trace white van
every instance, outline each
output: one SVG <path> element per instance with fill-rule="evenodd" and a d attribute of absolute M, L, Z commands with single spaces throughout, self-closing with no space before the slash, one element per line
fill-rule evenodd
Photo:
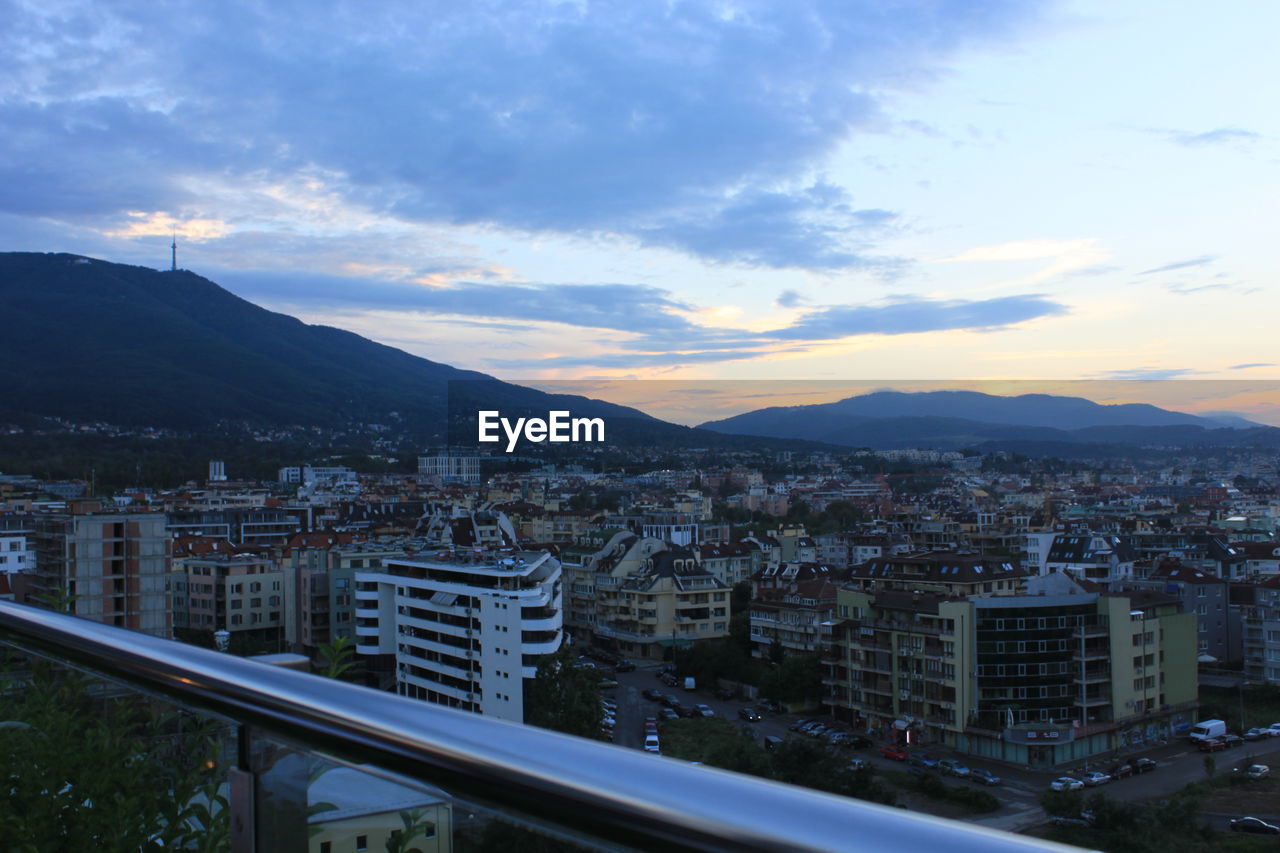
<path fill-rule="evenodd" d="M 1225 736 L 1227 733 L 1227 727 L 1225 721 L 1218 719 L 1211 719 L 1196 724 L 1190 731 L 1188 735 L 1191 740 L 1197 742 Z"/>
<path fill-rule="evenodd" d="M 644 745 L 644 750 L 648 752 L 660 753 L 660 748 L 658 735 L 653 733 L 648 733 L 645 738 Z"/>

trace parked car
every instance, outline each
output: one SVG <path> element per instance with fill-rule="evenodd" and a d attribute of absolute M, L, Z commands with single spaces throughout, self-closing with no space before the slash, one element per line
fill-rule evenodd
<path fill-rule="evenodd" d="M 844 744 L 854 749 L 860 749 L 872 746 L 872 740 L 860 735 L 852 734 L 847 737 Z"/>
<path fill-rule="evenodd" d="M 1247 777 L 1251 779 L 1261 779 L 1269 776 L 1269 766 L 1260 764 L 1255 764 L 1249 766 L 1245 772 Z"/>
<path fill-rule="evenodd" d="M 1227 734 L 1221 738 L 1227 748 L 1235 747 L 1243 745 L 1244 741 L 1242 737 L 1234 734 Z"/>
<path fill-rule="evenodd" d="M 622 673 L 635 671 L 636 667 L 635 662 L 624 659 L 618 662 L 614 667 L 616 672 Z"/>
<path fill-rule="evenodd" d="M 972 781 L 980 783 L 989 786 L 997 786 L 1002 783 L 1002 779 L 992 773 L 988 770 L 981 768 L 975 768 L 970 770 L 968 778 Z"/>
<path fill-rule="evenodd" d="M 679 679 L 673 674 L 668 672 L 659 674 L 659 679 L 665 684 L 670 687 L 674 687 L 677 686 Z"/>
<path fill-rule="evenodd" d="M 806 718 L 802 718 L 795 721 L 788 726 L 788 731 L 798 731 L 805 726 L 813 723 L 814 721 Z"/>
<path fill-rule="evenodd" d="M 1249 729 L 1243 736 L 1244 740 L 1249 741 L 1256 741 L 1271 737 L 1270 730 L 1263 728 L 1255 727 Z"/>
<path fill-rule="evenodd" d="M 908 763 L 912 766 L 917 766 L 929 770 L 937 769 L 939 762 L 937 758 L 927 753 L 921 752 L 915 752 L 911 754 Z"/>
<path fill-rule="evenodd" d="M 660 744 L 658 734 L 649 734 L 645 736 L 644 746 L 644 750 L 648 752 L 660 753 Z"/>
<path fill-rule="evenodd" d="M 945 775 L 950 775 L 960 778 L 964 778 L 968 776 L 970 772 L 969 768 L 958 761 L 953 759 L 943 759 L 938 762 L 938 770 Z"/>
<path fill-rule="evenodd" d="M 1213 752 L 1227 749 L 1227 743 L 1222 738 L 1207 738 L 1199 741 L 1198 746 L 1198 750 L 1204 752 Z"/>
<path fill-rule="evenodd" d="M 908 752 L 900 746 L 890 744 L 881 747 L 881 755 L 892 760 L 901 761 L 906 761 L 908 758 Z"/>
<path fill-rule="evenodd" d="M 677 705 L 675 709 L 683 718 L 692 718 L 699 715 L 699 713 L 695 708 L 683 705 Z"/>
<path fill-rule="evenodd" d="M 668 708 L 674 708 L 680 704 L 679 699 L 673 695 L 669 694 L 665 694 L 660 701 Z"/>
<path fill-rule="evenodd" d="M 1065 776 L 1057 779 L 1050 783 L 1050 789 L 1054 791 L 1072 791 L 1081 790 L 1085 787 L 1083 782 L 1073 777 Z"/>
<path fill-rule="evenodd" d="M 1280 827 L 1255 817 L 1246 816 L 1229 821 L 1229 828 L 1233 831 L 1266 835 L 1280 835 Z"/>
<path fill-rule="evenodd" d="M 679 719 L 679 715 L 673 708 L 665 707 L 660 709 L 658 713 L 660 719 L 664 721 Z"/>
<path fill-rule="evenodd" d="M 651 701 L 660 702 L 662 699 L 664 694 L 659 690 L 655 688 L 648 688 L 641 692 L 645 699 Z"/>
<path fill-rule="evenodd" d="M 752 707 L 746 707 L 739 710 L 738 715 L 740 718 L 749 722 L 759 722 L 764 718 Z"/>
<path fill-rule="evenodd" d="M 1132 763 L 1134 772 L 1139 774 L 1155 770 L 1159 765 L 1154 760 L 1144 757 L 1136 759 Z"/>
<path fill-rule="evenodd" d="M 1111 776 L 1105 773 L 1098 771 L 1090 771 L 1083 774 L 1080 778 L 1084 785 L 1090 787 L 1094 787 L 1099 786 L 1111 781 Z"/>
<path fill-rule="evenodd" d="M 619 682 L 613 679 L 603 679 L 598 682 L 597 688 L 602 690 L 615 688 L 619 686 Z"/>
<path fill-rule="evenodd" d="M 1273 737 L 1280 736 L 1280 722 L 1276 722 L 1271 724 L 1267 729 L 1268 733 Z"/>
<path fill-rule="evenodd" d="M 1134 775 L 1135 771 L 1134 767 L 1130 764 L 1124 763 L 1112 767 L 1107 771 L 1113 780 L 1125 778 Z"/>
<path fill-rule="evenodd" d="M 700 703 L 695 706 L 696 713 L 703 718 L 707 718 L 716 716 L 716 712 L 710 706 Z"/>

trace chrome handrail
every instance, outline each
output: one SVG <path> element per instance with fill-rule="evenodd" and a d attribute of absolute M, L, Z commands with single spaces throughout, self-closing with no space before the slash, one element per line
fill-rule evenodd
<path fill-rule="evenodd" d="M 639 751 L 506 722 L 25 605 L 0 600 L 0 640 L 82 666 L 106 676 L 277 735 L 299 745 L 415 778 L 450 791 L 640 848 L 760 851 L 912 851 L 946 849 L 952 852 L 1074 851 L 1062 845 L 654 756 Z"/>

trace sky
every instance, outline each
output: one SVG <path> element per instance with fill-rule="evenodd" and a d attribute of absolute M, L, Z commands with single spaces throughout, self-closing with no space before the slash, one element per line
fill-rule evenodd
<path fill-rule="evenodd" d="M 633 379 L 698 381 L 961 380 L 1115 381 L 1137 400 L 1160 379 L 1227 380 L 1219 397 L 1200 391 L 1183 409 L 1236 411 L 1280 425 L 1280 399 L 1261 390 L 1280 380 L 1274 235 L 1280 189 L 1280 111 L 1275 110 L 1280 5 L 1264 0 L 1225 3 L 1014 0 L 714 2 L 280 2 L 0 2 L 0 250 L 67 252 L 162 269 L 176 232 L 180 264 L 265 307 L 353 331 L 418 355 L 517 381 Z"/>

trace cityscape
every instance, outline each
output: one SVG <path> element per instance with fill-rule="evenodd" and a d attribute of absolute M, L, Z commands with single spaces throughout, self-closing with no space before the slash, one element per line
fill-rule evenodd
<path fill-rule="evenodd" d="M 1263 82 L 1280 78 L 1273 4 L 1249 0 L 1223 8 L 1091 0 L 854 2 L 499 0 L 477 4 L 182 3 L 161 13 L 145 3 L 8 5 L 3 10 L 0 176 L 0 759 L 10 790 L 0 801 L 0 846 L 16 852 L 419 853 L 626 851 L 1075 851 L 1193 853 L 1274 850 L 1280 835 L 1280 365 L 1274 354 L 1276 117 L 1257 107 Z"/>

